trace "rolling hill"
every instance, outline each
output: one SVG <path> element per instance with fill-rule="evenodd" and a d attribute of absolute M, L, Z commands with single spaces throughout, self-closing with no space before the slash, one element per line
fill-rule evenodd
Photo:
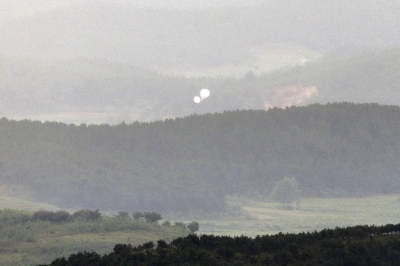
<path fill-rule="evenodd" d="M 69 0 L 61 4 L 54 1 L 37 1 L 34 8 L 20 1 L 0 2 L 6 14 L 0 19 L 0 83 L 1 115 L 9 118 L 57 121 L 68 123 L 105 123 L 116 124 L 121 122 L 146 121 L 239 109 L 257 109 L 339 101 L 372 102 L 383 104 L 398 104 L 398 71 L 399 49 L 389 49 L 400 45 L 400 34 L 396 31 L 398 18 L 395 12 L 399 6 L 393 1 L 372 1 L 361 5 L 357 2 L 299 1 L 295 4 L 289 1 L 254 1 L 244 6 L 243 1 L 223 2 L 208 1 L 203 3 L 193 2 L 193 6 L 184 6 L 182 1 L 174 1 L 169 9 L 164 6 L 165 2 L 152 3 L 139 7 L 126 0 L 116 1 L 81 1 Z M 192 99 L 201 87 L 209 87 L 213 95 L 200 107 L 193 105 Z M 366 16 L 370 23 L 364 23 Z"/>
<path fill-rule="evenodd" d="M 128 123 L 135 121 L 150 121 L 187 116 L 191 114 L 200 114 L 246 109 L 264 109 L 309 104 L 347 101 L 359 103 L 373 102 L 381 104 L 400 105 L 399 82 L 400 49 L 394 49 L 364 53 L 350 57 L 327 57 L 292 67 L 288 67 L 259 75 L 249 72 L 241 78 L 230 77 L 188 78 L 181 76 L 167 76 L 130 65 L 100 60 L 51 60 L 27 59 L 12 57 L 2 57 L 0 61 L 0 109 L 1 115 L 11 119 L 27 119 L 46 121 L 60 121 L 66 123 L 118 124 L 124 120 Z M 204 87 L 210 88 L 211 96 L 200 106 L 193 104 L 193 98 Z"/>
<path fill-rule="evenodd" d="M 383 106 L 376 104 L 361 104 L 342 103 L 282 109 L 273 108 L 266 111 L 236 111 L 213 114 L 197 115 L 148 123 L 119 124 L 114 126 L 104 125 L 77 125 L 51 122 L 0 120 L 0 181 L 13 198 L 26 194 L 36 201 L 47 202 L 66 208 L 84 208 L 121 211 L 157 211 L 162 213 L 179 212 L 220 211 L 225 209 L 225 196 L 232 195 L 252 197 L 268 197 L 275 183 L 287 176 L 296 178 L 304 196 L 352 196 L 397 193 L 400 189 L 397 160 L 399 156 L 400 108 L 395 106 Z"/>
<path fill-rule="evenodd" d="M 290 65 L 300 62 L 302 58 L 315 59 L 316 55 L 345 47 L 365 47 L 378 48 L 397 47 L 400 43 L 400 34 L 396 31 L 398 20 L 395 10 L 399 9 L 399 3 L 391 1 L 373 1 L 361 4 L 357 2 L 302 1 L 295 4 L 291 1 L 264 1 L 245 6 L 213 6 L 209 7 L 176 9 L 170 8 L 138 8 L 125 1 L 81 1 L 79 5 L 74 0 L 56 9 L 46 9 L 42 12 L 13 19 L 3 20 L 0 29 L 0 50 L 4 55 L 53 59 L 66 59 L 85 58 L 125 63 L 158 71 L 170 71 L 176 69 L 181 71 L 235 65 L 248 70 L 262 68 L 266 63 L 258 61 L 263 53 L 279 53 L 280 63 L 273 64 L 273 56 L 263 59 L 269 61 L 269 67 L 276 65 Z M 368 23 L 364 23 L 366 17 L 370 18 Z M 291 54 L 298 49 L 299 54 Z"/>

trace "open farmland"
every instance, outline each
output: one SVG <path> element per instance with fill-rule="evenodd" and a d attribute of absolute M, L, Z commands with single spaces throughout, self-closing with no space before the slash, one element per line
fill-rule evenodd
<path fill-rule="evenodd" d="M 238 210 L 240 206 L 243 212 L 239 217 L 224 218 L 209 220 L 204 220 L 198 219 L 200 226 L 200 233 L 204 234 L 227 235 L 245 235 L 252 236 L 268 234 L 275 234 L 279 232 L 289 232 L 294 233 L 321 230 L 325 228 L 345 227 L 356 225 L 376 225 L 395 224 L 399 222 L 400 218 L 400 206 L 399 195 L 384 195 L 377 196 L 354 198 L 307 198 L 303 199 L 299 207 L 292 210 L 283 209 L 279 203 L 272 202 L 267 200 L 263 201 L 258 201 L 239 198 L 229 198 L 229 204 L 231 208 Z"/>

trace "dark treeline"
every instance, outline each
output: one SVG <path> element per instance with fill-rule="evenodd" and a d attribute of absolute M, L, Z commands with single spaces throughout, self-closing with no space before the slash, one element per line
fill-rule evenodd
<path fill-rule="evenodd" d="M 95 232 L 107 232 L 109 231 L 147 229 L 152 228 L 148 226 L 143 226 L 145 222 L 151 225 L 158 225 L 158 222 L 163 219 L 160 214 L 152 212 L 140 213 L 136 212 L 131 216 L 126 212 L 119 212 L 118 215 L 112 216 L 103 214 L 97 210 L 93 210 L 83 209 L 76 211 L 72 214 L 64 210 L 53 211 L 41 210 L 32 213 L 28 212 L 5 209 L 0 211 L 0 232 L 13 231 L 19 230 L 21 227 L 26 226 L 28 230 L 30 224 L 39 223 L 48 223 L 62 226 L 69 224 L 86 223 L 86 228 Z M 175 226 L 187 229 L 188 227 L 184 222 L 176 222 L 172 224 L 170 221 L 165 221 L 162 226 Z M 12 229 L 13 226 L 20 227 L 13 230 Z M 198 223 L 194 221 L 191 223 Z M 93 228 L 90 227 L 94 224 Z"/>
<path fill-rule="evenodd" d="M 369 104 L 337 103 L 263 111 L 238 111 L 192 116 L 149 123 L 120 124 L 115 126 L 103 125 L 71 125 L 49 122 L 0 120 L 0 183 L 4 186 L 28 195 L 37 200 L 51 202 L 63 207 L 139 211 L 174 212 L 221 210 L 225 209 L 224 196 L 229 195 L 267 197 L 277 182 L 286 176 L 296 178 L 303 196 L 355 196 L 398 192 L 400 188 L 398 159 L 400 154 L 400 107 Z"/>
<path fill-rule="evenodd" d="M 73 265 L 97 266 L 152 265 L 336 265 L 350 265 L 354 266 L 361 265 L 398 265 L 400 257 L 400 240 L 398 235 L 400 224 L 395 225 L 390 224 L 383 226 L 360 226 L 331 229 L 325 229 L 319 232 L 292 234 L 283 234 L 258 236 L 253 239 L 245 236 L 235 237 L 207 235 L 198 236 L 193 234 L 175 239 L 169 244 L 162 240 L 157 241 L 157 246 L 151 241 L 137 247 L 123 244 L 117 244 L 112 252 L 102 256 L 94 252 L 82 252 L 70 255 L 68 259 L 64 258 L 55 259 L 50 265 L 56 266 Z"/>

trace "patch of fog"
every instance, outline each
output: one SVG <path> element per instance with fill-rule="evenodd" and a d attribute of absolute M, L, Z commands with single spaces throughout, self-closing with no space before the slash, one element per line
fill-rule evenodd
<path fill-rule="evenodd" d="M 0 0 L 0 22 L 3 20 L 18 19 L 54 10 L 59 9 L 70 6 L 85 3 L 90 1 L 87 0 L 66 0 L 62 1 L 56 0 L 32 0 L 28 1 L 24 0 L 15 0 L 11 1 L 7 0 Z"/>
<path fill-rule="evenodd" d="M 135 0 L 137 1 L 129 0 L 114 0 L 106 2 L 112 2 L 120 4 L 127 4 L 135 6 L 144 7 L 165 8 L 182 9 L 205 8 L 210 7 L 233 6 L 241 6 L 258 4 L 264 2 L 261 0 Z"/>
<path fill-rule="evenodd" d="M 290 85 L 292 86 L 277 87 L 270 90 L 262 95 L 265 109 L 276 107 L 284 108 L 294 105 L 303 103 L 305 100 L 317 95 L 318 95 L 318 89 L 316 86 L 312 86 Z"/>

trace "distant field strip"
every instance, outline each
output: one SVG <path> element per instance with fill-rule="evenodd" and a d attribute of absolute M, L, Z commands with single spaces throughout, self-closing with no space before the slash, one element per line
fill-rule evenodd
<path fill-rule="evenodd" d="M 400 214 L 399 210 L 400 206 L 399 195 L 385 195 L 359 198 L 309 198 L 303 199 L 299 207 L 293 210 L 288 210 L 282 209 L 280 203 L 265 201 L 243 200 L 241 206 L 247 215 L 240 218 L 229 218 L 217 220 L 210 220 L 200 221 L 200 233 L 204 234 L 227 235 L 246 235 L 253 236 L 267 234 L 274 234 L 280 232 L 298 232 L 320 230 L 326 228 L 345 227 L 355 225 L 382 225 L 391 223 L 396 225 L 400 220 Z"/>

